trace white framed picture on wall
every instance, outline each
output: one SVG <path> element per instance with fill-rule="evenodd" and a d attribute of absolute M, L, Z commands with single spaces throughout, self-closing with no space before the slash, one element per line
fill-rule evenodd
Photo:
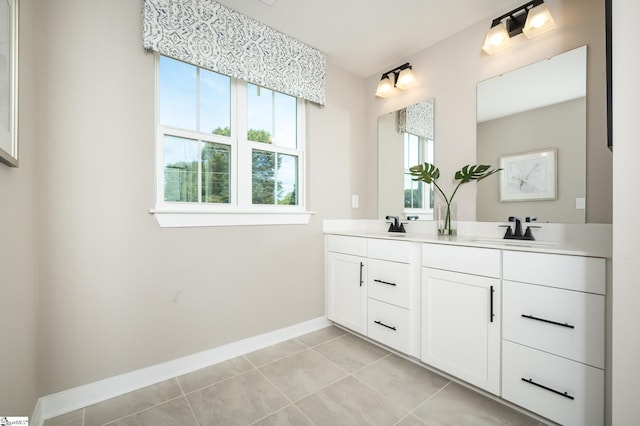
<path fill-rule="evenodd" d="M 500 201 L 504 202 L 513 201 L 547 200 L 557 200 L 557 147 L 542 150 L 502 156 L 500 158 L 500 166 L 503 170 L 500 176 Z"/>

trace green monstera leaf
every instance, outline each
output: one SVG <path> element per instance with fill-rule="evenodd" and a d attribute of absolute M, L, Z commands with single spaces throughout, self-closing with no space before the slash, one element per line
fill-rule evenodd
<path fill-rule="evenodd" d="M 448 198 L 436 182 L 440 175 L 440 171 L 434 164 L 428 163 L 423 163 L 410 168 L 409 173 L 412 177 L 412 181 L 422 181 L 428 184 L 433 183 L 434 187 L 439 191 L 447 205 L 451 205 L 450 204 L 457 191 L 462 184 L 472 181 L 479 181 L 500 171 L 500 168 L 492 170 L 490 165 L 466 165 L 455 173 L 455 179 L 458 183 L 450 197 Z"/>
<path fill-rule="evenodd" d="M 489 170 L 491 166 L 489 165 L 466 165 L 460 170 L 455 173 L 455 179 L 460 181 L 460 184 L 469 182 L 473 180 L 479 181 L 493 174 L 498 172 L 503 169 Z"/>
<path fill-rule="evenodd" d="M 444 222 L 444 227 L 438 230 L 439 234 L 446 235 L 456 235 L 456 230 L 451 227 L 451 203 L 460 186 L 471 181 L 479 181 L 500 171 L 500 168 L 492 170 L 490 165 L 466 165 L 461 169 L 455 173 L 455 179 L 458 183 L 450 197 L 447 197 L 436 181 L 440 176 L 440 170 L 433 164 L 429 163 L 425 163 L 410 167 L 409 172 L 413 181 L 422 181 L 428 184 L 433 184 L 434 186 L 442 196 L 447 206 Z"/>
<path fill-rule="evenodd" d="M 413 181 L 423 181 L 430 184 L 439 178 L 440 174 L 439 169 L 435 165 L 428 163 L 418 165 L 414 166 L 409 169 Z"/>

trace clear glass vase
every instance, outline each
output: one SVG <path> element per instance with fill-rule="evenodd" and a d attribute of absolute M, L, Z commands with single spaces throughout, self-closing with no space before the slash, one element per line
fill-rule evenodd
<path fill-rule="evenodd" d="M 449 236 L 453 236 L 457 235 L 457 205 L 454 201 L 448 204 L 444 202 L 440 202 L 436 204 L 435 211 L 435 216 L 437 223 L 438 231 L 438 235 Z"/>

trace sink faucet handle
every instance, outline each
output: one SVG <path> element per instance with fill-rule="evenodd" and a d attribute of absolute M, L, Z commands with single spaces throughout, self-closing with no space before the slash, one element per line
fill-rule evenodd
<path fill-rule="evenodd" d="M 532 233 L 531 228 L 541 228 L 541 226 L 529 225 L 531 226 L 527 226 L 527 228 L 523 236 L 523 239 L 528 240 L 535 240 L 535 239 Z"/>
<path fill-rule="evenodd" d="M 509 225 L 499 225 L 499 227 L 505 227 L 506 229 L 505 234 L 503 238 L 506 239 L 507 239 L 513 236 L 513 232 L 511 226 Z"/>
<path fill-rule="evenodd" d="M 526 223 L 527 222 L 530 222 L 537 221 L 537 216 L 529 216 L 525 218 Z"/>

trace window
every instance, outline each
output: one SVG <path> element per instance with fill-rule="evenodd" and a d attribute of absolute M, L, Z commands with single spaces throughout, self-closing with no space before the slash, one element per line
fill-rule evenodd
<path fill-rule="evenodd" d="M 185 226 L 189 226 L 187 213 L 197 214 L 197 224 L 225 225 L 280 223 L 307 223 L 308 219 L 304 201 L 304 100 L 213 72 L 193 65 L 158 55 L 157 132 L 157 200 L 155 214 L 180 214 Z"/>
<path fill-rule="evenodd" d="M 409 172 L 410 167 L 427 162 L 434 163 L 434 152 L 433 141 L 426 138 L 405 132 L 404 138 L 404 212 L 408 215 L 426 215 L 425 218 L 433 214 L 434 196 L 432 184 L 427 186 L 422 181 L 413 181 Z"/>

